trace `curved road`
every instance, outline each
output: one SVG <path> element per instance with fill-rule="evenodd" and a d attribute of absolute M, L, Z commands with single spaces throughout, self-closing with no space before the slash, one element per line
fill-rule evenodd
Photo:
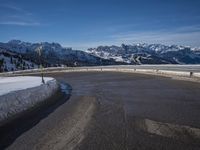
<path fill-rule="evenodd" d="M 24 150 L 31 149 L 63 149 L 98 150 L 151 150 L 171 149 L 192 150 L 200 150 L 200 84 L 198 83 L 176 80 L 170 78 L 148 75 L 127 73 L 105 72 L 76 72 L 72 73 L 62 73 L 48 74 L 59 81 L 68 83 L 72 86 L 72 91 L 70 99 L 49 114 L 28 130 L 20 134 L 7 148 L 12 149 Z"/>

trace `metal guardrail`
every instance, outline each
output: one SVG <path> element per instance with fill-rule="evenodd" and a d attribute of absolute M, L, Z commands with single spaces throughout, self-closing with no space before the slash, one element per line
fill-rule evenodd
<path fill-rule="evenodd" d="M 58 67 L 44 68 L 43 71 L 45 73 L 62 72 L 80 72 L 97 71 L 102 71 L 107 72 L 105 71 L 122 72 L 130 72 L 150 74 L 165 75 L 178 76 L 192 78 L 199 78 L 200 80 L 200 72 L 186 71 L 177 71 L 171 70 L 153 69 L 146 69 L 130 68 L 122 66 L 118 66 L 110 67 L 112 66 L 107 67 L 101 66 L 99 67 Z M 30 70 L 15 71 L 13 72 L 0 73 L 0 76 L 6 76 L 21 75 L 32 74 L 41 73 L 41 70 L 39 69 L 32 69 Z"/>

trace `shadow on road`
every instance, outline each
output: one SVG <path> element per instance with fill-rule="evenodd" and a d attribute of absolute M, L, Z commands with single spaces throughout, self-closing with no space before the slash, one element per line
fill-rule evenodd
<path fill-rule="evenodd" d="M 11 121 L 1 126 L 0 127 L 0 149 L 4 149 L 14 142 L 19 136 L 33 127 L 50 114 L 54 111 L 61 105 L 63 104 L 70 98 L 72 89 L 70 85 L 65 83 L 61 83 L 61 89 L 56 92 L 51 98 L 39 104 L 35 107 L 21 114 L 17 117 L 16 117 Z"/>

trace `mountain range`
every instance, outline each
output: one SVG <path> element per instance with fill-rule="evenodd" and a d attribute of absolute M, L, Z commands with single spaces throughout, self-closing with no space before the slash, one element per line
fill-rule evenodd
<path fill-rule="evenodd" d="M 147 64 L 200 64 L 200 48 L 193 48 L 185 46 L 172 45 L 168 46 L 160 44 L 137 44 L 127 45 L 123 44 L 120 46 L 100 46 L 96 48 L 90 48 L 85 51 L 78 50 L 74 50 L 71 48 L 66 48 L 57 43 L 50 43 L 46 42 L 38 43 L 33 43 L 25 42 L 18 40 L 12 40 L 6 43 L 0 42 L 0 71 L 8 71 L 25 69 L 38 68 L 39 64 L 42 63 L 44 67 L 61 66 L 85 66 L 108 65 L 123 65 L 130 64 L 134 65 Z M 40 58 L 38 51 L 40 48 Z"/>
<path fill-rule="evenodd" d="M 66 48 L 57 43 L 50 43 L 46 42 L 38 43 L 33 43 L 25 42 L 18 40 L 12 40 L 6 43 L 0 42 L 0 67 L 5 69 L 0 69 L 6 71 L 17 70 L 21 69 L 15 67 L 12 69 L 8 69 L 11 65 L 7 58 L 5 58 L 5 54 L 7 56 L 12 56 L 8 54 L 12 54 L 13 55 L 17 55 L 25 61 L 39 65 L 40 63 L 45 67 L 67 66 L 84 66 L 105 65 L 126 64 L 123 62 L 115 62 L 114 60 L 110 60 L 98 57 L 83 51 L 77 50 L 72 50 L 72 48 Z M 41 49 L 41 53 L 40 58 L 38 51 L 39 47 Z"/>
<path fill-rule="evenodd" d="M 106 59 L 112 59 L 118 62 L 124 62 L 130 64 L 199 64 L 200 62 L 200 48 L 192 48 L 184 46 L 172 45 L 168 46 L 160 44 L 137 44 L 127 45 L 123 44 L 120 46 L 100 46 L 96 48 L 91 48 L 87 50 L 87 52 L 95 56 L 100 57 Z"/>

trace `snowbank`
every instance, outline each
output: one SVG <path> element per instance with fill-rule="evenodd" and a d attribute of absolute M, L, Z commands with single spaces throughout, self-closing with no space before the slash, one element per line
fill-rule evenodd
<path fill-rule="evenodd" d="M 39 86 L 42 84 L 41 79 L 41 77 L 22 76 L 18 76 L 20 77 L 0 77 L 0 95 L 2 95 L 6 94 L 10 92 L 21 90 L 34 87 Z M 47 77 L 44 78 L 45 82 L 47 82 L 53 80 L 53 78 Z"/>
<path fill-rule="evenodd" d="M 51 78 L 45 78 L 45 84 L 41 84 L 41 78 L 39 77 L 6 77 L 4 78 L 0 78 L 0 122 L 9 118 L 30 108 L 52 96 L 58 89 L 59 87 L 55 79 Z"/>

